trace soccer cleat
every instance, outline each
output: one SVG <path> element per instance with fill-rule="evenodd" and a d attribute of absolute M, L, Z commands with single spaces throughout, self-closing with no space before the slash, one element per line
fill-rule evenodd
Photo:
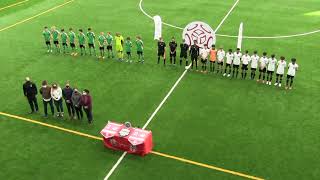
<path fill-rule="evenodd" d="M 223 76 L 226 76 L 226 73 L 224 73 Z"/>
<path fill-rule="evenodd" d="M 274 86 L 277 86 L 278 84 L 279 83 L 275 83 Z"/>
<path fill-rule="evenodd" d="M 281 83 L 280 82 L 278 86 L 281 87 Z"/>
<path fill-rule="evenodd" d="M 289 87 L 289 90 L 292 90 L 292 87 Z"/>
<path fill-rule="evenodd" d="M 227 77 L 230 77 L 232 75 L 228 74 Z"/>
<path fill-rule="evenodd" d="M 269 82 L 269 86 L 273 85 L 271 84 L 273 83 Z"/>
<path fill-rule="evenodd" d="M 48 54 L 50 51 L 51 50 L 47 50 Z"/>
<path fill-rule="evenodd" d="M 285 88 L 287 91 L 288 87 L 288 86 L 286 86 Z"/>

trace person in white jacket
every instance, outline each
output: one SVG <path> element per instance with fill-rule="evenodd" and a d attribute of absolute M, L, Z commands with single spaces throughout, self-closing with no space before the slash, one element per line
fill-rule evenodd
<path fill-rule="evenodd" d="M 58 85 L 57 83 L 53 83 L 52 85 L 51 92 L 51 96 L 53 100 L 57 110 L 57 117 L 63 117 L 64 113 L 63 109 L 62 96 L 62 90 Z"/>

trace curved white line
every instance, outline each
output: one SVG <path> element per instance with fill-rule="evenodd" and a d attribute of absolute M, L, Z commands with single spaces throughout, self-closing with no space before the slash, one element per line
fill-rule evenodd
<path fill-rule="evenodd" d="M 250 39 L 274 39 L 289 38 L 296 37 L 305 36 L 313 34 L 318 33 L 320 32 L 320 29 L 312 31 L 303 33 L 302 33 L 290 35 L 271 36 L 243 36 L 243 38 Z M 139 7 L 141 12 L 145 15 L 151 19 L 153 19 L 151 15 L 150 16 L 147 12 L 146 13 L 142 7 L 142 4 L 143 0 L 140 0 Z M 238 36 L 236 35 L 230 35 L 220 34 L 216 34 L 216 36 L 232 38 L 238 38 Z M 163 23 L 163 24 L 174 28 L 183 30 L 185 28 L 180 27 L 164 22 Z"/>

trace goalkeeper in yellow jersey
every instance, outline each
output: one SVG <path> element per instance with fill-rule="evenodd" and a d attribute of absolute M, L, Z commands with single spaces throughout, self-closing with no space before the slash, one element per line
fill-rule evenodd
<path fill-rule="evenodd" d="M 116 50 L 119 62 L 120 61 L 124 60 L 123 59 L 123 50 L 124 40 L 123 36 L 119 33 L 116 33 L 115 40 Z"/>

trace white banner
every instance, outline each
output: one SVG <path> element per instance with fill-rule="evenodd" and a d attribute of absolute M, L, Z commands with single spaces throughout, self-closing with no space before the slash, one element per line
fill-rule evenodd
<path fill-rule="evenodd" d="M 239 29 L 238 40 L 237 44 L 237 48 L 240 48 L 240 51 L 242 46 L 243 32 L 243 22 L 241 22 Z"/>
<path fill-rule="evenodd" d="M 162 24 L 161 17 L 157 15 L 153 17 L 155 25 L 154 40 L 159 40 L 160 37 L 162 37 Z"/>

